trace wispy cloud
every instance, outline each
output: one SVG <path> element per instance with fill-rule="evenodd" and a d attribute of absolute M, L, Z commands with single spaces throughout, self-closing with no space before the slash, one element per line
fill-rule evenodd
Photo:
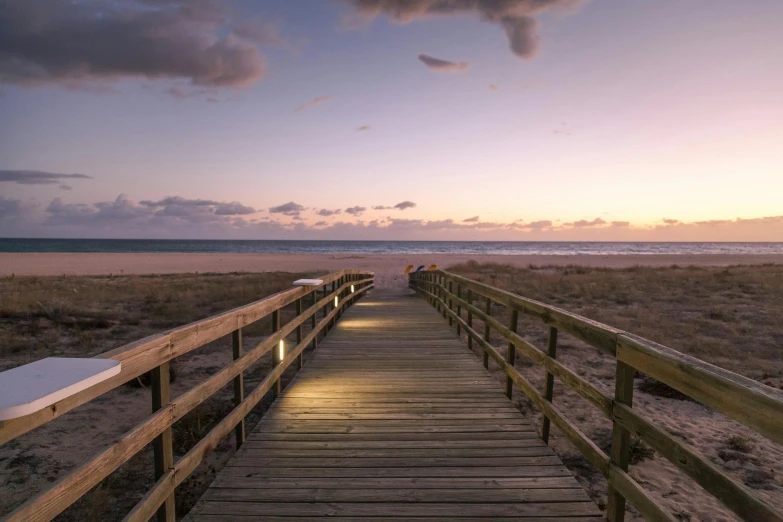
<path fill-rule="evenodd" d="M 589 221 L 585 219 L 567 223 L 564 225 L 576 228 L 581 228 L 594 227 L 601 226 L 607 224 L 607 222 L 601 218 L 596 218 Z"/>
<path fill-rule="evenodd" d="M 430 69 L 441 72 L 455 72 L 467 69 L 470 65 L 466 62 L 454 62 L 437 58 L 424 54 L 419 54 L 418 59 L 426 65 Z"/>
<path fill-rule="evenodd" d="M 320 209 L 317 213 L 317 215 L 324 217 L 328 217 L 341 214 L 341 210 L 339 209 L 333 209 L 335 210 L 327 209 Z"/>
<path fill-rule="evenodd" d="M 368 131 L 372 128 L 368 125 L 362 125 L 356 129 L 358 133 L 359 132 L 363 132 Z"/>
<path fill-rule="evenodd" d="M 385 205 L 372 206 L 373 210 L 398 210 L 403 211 L 410 208 L 414 208 L 417 206 L 415 202 L 409 201 L 407 200 L 396 204 L 396 205 L 392 206 L 383 206 Z"/>
<path fill-rule="evenodd" d="M 63 180 L 86 179 L 93 179 L 90 175 L 78 174 L 53 173 L 40 171 L 24 170 L 0 170 L 0 182 L 6 182 L 27 185 L 58 185 L 61 190 L 72 190 L 71 186 L 63 183 Z"/>
<path fill-rule="evenodd" d="M 282 214 L 286 216 L 293 217 L 299 217 L 301 212 L 306 209 L 305 207 L 292 201 L 278 206 L 268 208 L 270 214 Z"/>
<path fill-rule="evenodd" d="M 361 216 L 367 209 L 366 207 L 360 206 L 353 206 L 355 207 L 350 207 L 345 209 L 345 212 L 353 216 Z"/>
<path fill-rule="evenodd" d="M 293 111 L 294 113 L 298 113 L 304 110 L 329 101 L 332 99 L 331 96 L 324 96 L 322 97 L 318 97 L 311 100 L 297 107 Z"/>
<path fill-rule="evenodd" d="M 651 225 L 635 225 L 628 221 L 580 220 L 558 224 L 552 220 L 501 222 L 483 222 L 476 216 L 460 220 L 449 218 L 429 220 L 398 218 L 375 219 L 365 222 L 358 217 L 367 209 L 358 205 L 341 212 L 351 217 L 343 221 L 309 219 L 301 213 L 307 208 L 292 201 L 269 209 L 272 217 L 258 218 L 252 206 L 241 203 L 171 196 L 156 200 L 145 200 L 137 203 L 121 193 L 115 200 L 86 204 L 55 197 L 48 205 L 0 196 L 0 217 L 3 233 L 11 237 L 39 236 L 60 237 L 262 238 L 275 239 L 380 239 L 527 240 L 666 241 L 783 241 L 783 215 L 749 219 L 719 219 L 685 222 L 668 218 Z M 278 213 L 292 218 L 281 221 L 273 218 Z"/>
<path fill-rule="evenodd" d="M 416 207 L 416 203 L 409 201 L 405 201 L 401 202 L 394 205 L 394 208 L 400 210 L 405 210 L 407 209 Z"/>

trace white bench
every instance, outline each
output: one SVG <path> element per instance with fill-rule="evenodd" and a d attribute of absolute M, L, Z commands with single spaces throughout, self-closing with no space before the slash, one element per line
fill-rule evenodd
<path fill-rule="evenodd" d="M 50 357 L 5 371 L 0 374 L 0 421 L 11 420 L 34 413 L 66 398 L 98 384 L 120 373 L 121 365 L 120 361 L 109 359 L 75 358 L 66 358 Z"/>

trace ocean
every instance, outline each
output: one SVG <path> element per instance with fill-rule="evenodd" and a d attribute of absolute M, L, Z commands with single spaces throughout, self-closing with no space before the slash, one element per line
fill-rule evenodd
<path fill-rule="evenodd" d="M 337 241 L 287 240 L 157 240 L 135 239 L 0 239 L 0 252 L 92 252 L 115 253 L 159 253 L 166 252 L 189 253 L 286 253 L 309 254 L 471 254 L 480 255 L 642 255 L 665 254 L 723 254 L 732 255 L 763 254 L 783 254 L 783 242 L 767 243 L 629 242 L 490 242 L 468 241 Z"/>

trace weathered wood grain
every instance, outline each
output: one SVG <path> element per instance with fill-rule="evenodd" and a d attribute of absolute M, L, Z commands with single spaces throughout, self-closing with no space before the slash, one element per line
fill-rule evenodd
<path fill-rule="evenodd" d="M 505 397 L 502 389 L 452 332 L 427 301 L 403 294 L 386 295 L 377 293 L 342 315 L 327 339 L 320 343 L 313 359 L 294 379 L 248 437 L 243 447 L 228 463 L 188 518 L 198 522 L 215 515 L 306 518 L 330 517 L 451 519 L 460 517 L 511 518 L 566 517 L 572 521 L 601 515 L 553 451 L 538 438 L 534 427 Z M 434 295 L 428 300 L 462 329 L 466 323 L 459 312 L 460 301 L 447 302 Z"/>

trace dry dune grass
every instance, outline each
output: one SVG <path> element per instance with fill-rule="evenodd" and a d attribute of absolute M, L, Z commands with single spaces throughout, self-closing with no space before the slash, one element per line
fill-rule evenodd
<path fill-rule="evenodd" d="M 470 262 L 451 267 L 447 270 L 562 308 L 642 336 L 777 388 L 783 387 L 783 265 L 722 267 L 689 267 L 608 269 L 579 266 L 556 267 L 546 266 L 518 267 Z M 633 403 L 646 417 L 692 446 L 775 506 L 783 510 L 783 448 L 726 417 L 682 396 L 667 386 L 639 374 Z M 641 441 L 634 441 L 631 474 L 681 520 L 738 520 L 735 516 L 662 457 L 656 455 Z M 613 396 L 615 364 L 611 358 L 567 335 L 559 336 L 558 359 L 606 393 Z M 565 415 L 607 452 L 611 442 L 611 423 L 579 396 L 556 382 L 554 401 Z M 606 483 L 563 436 L 556 436 L 553 445 L 597 502 L 603 506 L 606 501 Z M 547 328 L 535 319 L 520 317 L 518 332 L 539 347 L 546 347 Z M 521 356 L 516 363 L 521 372 L 543 392 L 544 370 Z M 531 404 L 518 394 L 514 396 L 520 408 L 538 416 Z M 506 345 L 498 336 L 491 341 L 504 354 Z M 496 306 L 492 314 L 507 320 L 504 307 Z M 498 379 L 505 378 L 495 366 Z M 473 320 L 483 332 L 481 321 Z"/>
<path fill-rule="evenodd" d="M 314 275 L 274 272 L 258 274 L 181 274 L 158 276 L 120 276 L 10 277 L 0 278 L 0 369 L 6 369 L 48 356 L 92 356 L 159 331 L 184 324 L 248 303 L 290 287 L 293 280 Z M 147 380 L 139 379 L 116 389 L 67 414 L 0 447 L 1 516 L 69 472 L 145 418 L 151 410 L 151 398 Z M 151 447 L 147 447 L 58 517 L 58 521 L 121 520 L 154 482 Z M 232 358 L 230 335 L 175 359 L 172 397 L 181 394 L 226 366 Z M 175 457 L 185 454 L 234 406 L 230 384 L 174 425 Z M 176 491 L 177 513 L 186 514 L 233 452 L 233 437 L 228 437 Z M 250 390 L 261 382 L 272 366 L 271 355 L 264 357 L 245 374 L 246 390 Z M 271 330 L 271 320 L 262 320 L 243 331 L 246 346 L 254 346 Z M 247 419 L 248 431 L 257 422 L 269 402 L 262 402 Z M 292 309 L 284 309 L 280 321 L 285 322 L 295 315 Z"/>

